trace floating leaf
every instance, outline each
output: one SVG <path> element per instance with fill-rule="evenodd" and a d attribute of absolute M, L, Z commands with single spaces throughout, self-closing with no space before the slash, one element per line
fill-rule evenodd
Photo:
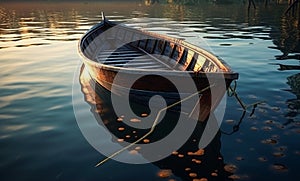
<path fill-rule="evenodd" d="M 124 139 L 117 139 L 118 142 L 124 142 Z"/>
<path fill-rule="evenodd" d="M 189 176 L 195 178 L 193 177 L 197 177 L 197 173 L 189 173 Z"/>
<path fill-rule="evenodd" d="M 203 161 L 196 159 L 192 159 L 192 162 L 194 162 L 198 164 L 199 164 Z"/>
<path fill-rule="evenodd" d="M 163 178 L 167 178 L 171 176 L 172 175 L 172 171 L 169 169 L 165 169 L 161 170 L 157 173 L 158 177 Z"/>
<path fill-rule="evenodd" d="M 143 113 L 142 112 L 141 117 L 147 117 L 149 115 L 147 113 Z"/>
<path fill-rule="evenodd" d="M 262 129 L 262 130 L 267 131 L 271 131 L 272 129 L 272 128 L 268 126 L 264 126 Z"/>
<path fill-rule="evenodd" d="M 129 153 L 133 155 L 137 155 L 138 153 L 138 151 L 136 150 L 130 150 Z"/>
<path fill-rule="evenodd" d="M 280 107 L 274 107 L 276 106 L 270 108 L 274 111 L 280 111 Z"/>
<path fill-rule="evenodd" d="M 213 172 L 212 171 L 211 176 L 217 177 L 219 175 L 215 172 Z"/>
<path fill-rule="evenodd" d="M 128 138 L 132 137 L 129 135 L 124 136 L 127 138 Z"/>
<path fill-rule="evenodd" d="M 187 154 L 191 156 L 199 156 L 204 155 L 205 152 L 204 149 L 200 149 L 195 152 L 188 152 Z"/>
<path fill-rule="evenodd" d="M 144 139 L 143 142 L 145 143 L 149 143 L 151 141 L 148 139 Z"/>
<path fill-rule="evenodd" d="M 280 152 L 275 152 L 274 151 L 273 156 L 278 157 L 284 157 L 286 155 L 284 153 Z"/>
<path fill-rule="evenodd" d="M 281 164 L 273 164 L 272 167 L 273 170 L 280 171 L 287 171 L 288 169 L 285 165 Z"/>
<path fill-rule="evenodd" d="M 186 170 L 184 171 L 190 171 L 192 169 L 188 167 L 184 169 Z"/>
<path fill-rule="evenodd" d="M 284 151 L 288 149 L 287 148 L 286 146 L 279 146 L 281 147 L 277 147 L 276 150 L 280 151 Z"/>
<path fill-rule="evenodd" d="M 130 122 L 137 123 L 141 122 L 141 120 L 136 118 L 132 118 L 131 120 L 130 118 Z"/>
<path fill-rule="evenodd" d="M 263 157 L 259 157 L 258 160 L 262 162 L 266 162 L 267 160 L 267 158 Z"/>
<path fill-rule="evenodd" d="M 177 151 L 173 151 L 172 154 L 174 155 L 178 155 L 178 152 Z"/>
<path fill-rule="evenodd" d="M 185 156 L 182 154 L 178 154 L 178 155 L 179 158 L 183 158 Z"/>
<path fill-rule="evenodd" d="M 240 178 L 240 176 L 233 174 L 235 175 L 230 175 L 228 178 L 235 180 L 241 179 Z"/>
<path fill-rule="evenodd" d="M 267 120 L 263 123 L 268 124 L 273 124 L 275 122 L 272 120 Z"/>
<path fill-rule="evenodd" d="M 140 150 L 141 148 L 142 147 L 139 146 L 135 147 L 135 150 Z"/>
<path fill-rule="evenodd" d="M 232 120 L 226 120 L 225 122 L 228 124 L 232 124 L 236 121 Z"/>
<path fill-rule="evenodd" d="M 253 126 L 249 128 L 251 129 L 249 130 L 256 131 L 259 129 Z"/>
<path fill-rule="evenodd" d="M 224 166 L 224 170 L 230 173 L 235 173 L 237 169 L 237 166 L 232 164 L 228 164 Z"/>
<path fill-rule="evenodd" d="M 118 130 L 120 131 L 124 131 L 126 129 L 123 127 L 119 127 Z"/>
<path fill-rule="evenodd" d="M 270 138 L 271 139 L 267 139 L 260 141 L 264 144 L 269 144 L 273 145 L 278 143 L 278 141 L 274 139 Z"/>

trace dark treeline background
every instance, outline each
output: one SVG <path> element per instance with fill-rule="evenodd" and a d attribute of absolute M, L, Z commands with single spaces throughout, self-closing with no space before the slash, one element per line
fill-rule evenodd
<path fill-rule="evenodd" d="M 76 1 L 81 2 L 93 1 L 97 2 L 106 1 L 128 1 L 137 2 L 141 2 L 146 1 L 144 0 L 0 0 L 0 4 L 2 2 L 36 2 L 34 1 L 49 2 L 58 1 L 63 2 L 61 1 L 68 2 L 72 2 Z M 210 2 L 208 1 L 215 2 L 248 2 L 248 0 L 146 0 L 147 1 L 159 2 L 163 3 L 168 2 L 166 3 L 179 2 L 192 2 L 190 3 L 197 2 Z M 274 0 L 253 0 L 256 2 L 272 1 L 276 1 Z M 287 0 L 275 0 L 278 1 L 289 1 Z"/>

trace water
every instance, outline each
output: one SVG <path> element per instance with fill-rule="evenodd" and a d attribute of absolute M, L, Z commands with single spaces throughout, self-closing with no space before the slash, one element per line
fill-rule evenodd
<path fill-rule="evenodd" d="M 226 4 L 200 3 L 196 5 L 156 4 L 149 6 L 139 2 L 87 2 L 61 3 L 0 3 L 0 120 L 0 159 L 0 170 L 1 180 L 136 180 L 188 180 L 194 178 L 189 173 L 197 172 L 197 178 L 205 177 L 211 180 L 226 180 L 237 176 L 243 180 L 296 180 L 299 176 L 300 148 L 299 144 L 300 132 L 299 70 L 280 71 L 278 64 L 299 65 L 299 21 L 293 16 L 283 16 L 286 4 L 277 5 L 272 3 L 266 8 L 262 4 L 248 14 L 246 5 L 242 3 Z M 234 98 L 228 98 L 225 117 L 221 129 L 223 133 L 216 137 L 212 145 L 205 149 L 206 156 L 200 156 L 202 163 L 197 166 L 195 162 L 191 162 L 189 155 L 185 155 L 183 160 L 176 153 L 169 158 L 153 164 L 136 165 L 121 163 L 111 160 L 94 169 L 95 164 L 105 157 L 88 144 L 79 129 L 74 114 L 72 100 L 72 91 L 73 81 L 78 84 L 77 89 L 86 84 L 80 85 L 78 73 L 82 63 L 77 52 L 77 43 L 83 33 L 100 20 L 100 11 L 106 12 L 108 18 L 125 23 L 131 26 L 183 38 L 197 45 L 205 47 L 224 59 L 240 76 L 237 89 L 239 95 L 245 103 L 250 104 L 259 101 L 266 101 L 257 107 L 254 114 L 250 117 L 251 107 L 247 112 L 237 132 L 231 135 L 226 135 L 239 120 L 242 115 L 241 109 Z M 74 93 L 75 102 L 82 112 L 89 113 L 91 108 L 83 99 L 83 92 L 79 91 Z M 158 174 L 161 169 L 173 170 L 171 176 L 162 179 Z M 233 175 L 223 169 L 225 164 L 237 167 Z M 192 139 L 185 148 L 193 150 L 195 146 Z"/>

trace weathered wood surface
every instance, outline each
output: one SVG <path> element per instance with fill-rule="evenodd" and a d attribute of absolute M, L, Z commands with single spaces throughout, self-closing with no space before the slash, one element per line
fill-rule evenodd
<path fill-rule="evenodd" d="M 111 91 L 115 78 L 120 71 L 122 71 L 122 76 L 118 78 L 118 89 L 116 93 L 122 96 L 123 90 L 131 89 L 134 95 L 136 95 L 138 100 L 160 93 L 168 93 L 172 95 L 178 91 L 176 87 L 168 82 L 164 77 L 170 76 L 185 82 L 192 79 L 198 91 L 208 87 L 211 84 L 220 85 L 222 81 L 225 82 L 226 89 L 234 79 L 238 79 L 238 74 L 232 71 L 224 61 L 209 52 L 182 40 L 150 32 L 142 31 L 130 28 L 126 26 L 119 26 L 106 20 L 94 27 L 82 37 L 79 46 L 79 51 L 83 58 L 83 61 L 92 77 L 101 85 Z M 201 94 L 200 104 L 201 106 L 199 115 L 192 115 L 201 121 L 204 121 L 210 113 L 218 105 L 226 90 L 221 89 L 212 101 L 211 91 L 207 90 Z M 182 88 L 181 93 L 192 94 L 191 88 L 187 86 Z M 148 75 L 140 79 L 135 80 L 137 76 Z M 216 75 L 222 75 L 222 80 L 219 80 Z M 169 96 L 170 102 L 179 100 L 172 100 L 172 96 Z M 209 80 L 209 82 L 207 77 L 216 77 Z M 131 85 L 132 81 L 135 84 Z"/>

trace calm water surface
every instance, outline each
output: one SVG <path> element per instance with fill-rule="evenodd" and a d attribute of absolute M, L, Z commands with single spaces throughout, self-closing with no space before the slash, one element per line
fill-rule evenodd
<path fill-rule="evenodd" d="M 248 13 L 245 5 L 241 3 L 233 4 L 198 4 L 194 5 L 156 4 L 149 6 L 139 2 L 97 3 L 92 2 L 78 3 L 0 3 L 0 148 L 0 180 L 170 180 L 191 180 L 195 178 L 206 178 L 210 180 L 229 180 L 233 179 L 250 180 L 299 180 L 300 152 L 300 75 L 299 70 L 280 71 L 278 64 L 299 65 L 299 21 L 294 16 L 282 16 L 286 6 L 272 4 L 267 7 L 261 5 Z M 227 135 L 238 122 L 243 113 L 234 98 L 228 98 L 226 113 L 221 129 L 222 134 L 218 135 L 213 143 L 204 150 L 208 156 L 200 157 L 201 161 L 200 166 L 181 149 L 184 159 L 175 154 L 168 158 L 154 164 L 134 165 L 121 163 L 111 160 L 99 167 L 93 167 L 97 162 L 105 157 L 99 153 L 85 140 L 78 127 L 74 114 L 72 102 L 72 86 L 75 81 L 75 88 L 88 90 L 88 80 L 78 77 L 82 63 L 77 52 L 77 43 L 83 33 L 100 20 L 100 11 L 104 11 L 110 19 L 126 23 L 131 26 L 183 38 L 190 42 L 208 49 L 224 59 L 234 70 L 240 73 L 237 90 L 239 95 L 246 104 L 261 101 L 266 101 L 257 107 L 254 114 L 250 116 L 251 108 L 246 114 L 236 133 Z M 95 96 L 92 91 L 74 91 L 74 103 L 81 108 L 82 113 L 90 113 L 91 106 L 82 97 Z M 164 178 L 158 174 L 162 169 L 171 170 L 172 174 Z M 109 107 L 109 103 L 100 97 L 97 102 Z M 196 145 L 191 142 L 185 148 L 192 149 Z M 189 173 L 198 173 L 195 177 Z"/>

